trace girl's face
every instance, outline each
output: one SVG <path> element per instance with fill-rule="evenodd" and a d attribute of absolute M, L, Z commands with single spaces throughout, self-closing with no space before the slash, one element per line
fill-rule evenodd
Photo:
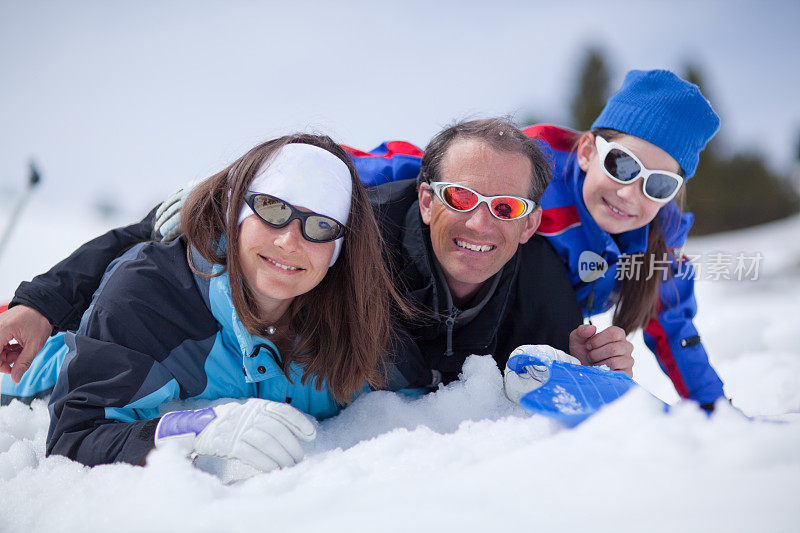
<path fill-rule="evenodd" d="M 244 280 L 258 303 L 262 319 L 273 322 L 278 320 L 288 308 L 294 298 L 309 291 L 318 285 L 327 273 L 335 246 L 334 242 L 316 243 L 308 241 L 303 237 L 299 220 L 293 220 L 283 228 L 272 228 L 262 221 L 255 215 L 251 215 L 240 224 L 239 253 Z M 309 211 L 299 206 L 300 211 Z"/>
<path fill-rule="evenodd" d="M 629 184 L 617 183 L 605 174 L 595 144 L 595 136 L 587 132 L 581 138 L 577 152 L 577 159 L 580 167 L 586 174 L 582 192 L 583 198 L 589 212 L 599 226 L 608 233 L 617 234 L 640 228 L 651 222 L 664 204 L 653 201 L 645 196 L 643 190 L 643 179 L 640 178 Z M 624 134 L 614 138 L 613 142 L 621 145 L 633 152 L 646 168 L 680 173 L 680 167 L 676 160 L 660 148 L 637 137 Z"/>

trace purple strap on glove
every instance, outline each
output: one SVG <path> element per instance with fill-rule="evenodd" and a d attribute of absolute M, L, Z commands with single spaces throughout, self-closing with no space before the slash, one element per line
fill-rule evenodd
<path fill-rule="evenodd" d="M 157 439 L 191 433 L 197 435 L 211 422 L 216 418 L 216 412 L 210 407 L 204 409 L 196 410 L 171 412 L 164 415 L 161 419 L 158 429 Z"/>

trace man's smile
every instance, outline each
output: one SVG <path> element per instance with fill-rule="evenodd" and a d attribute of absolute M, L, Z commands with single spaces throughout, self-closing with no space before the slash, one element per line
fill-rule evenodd
<path fill-rule="evenodd" d="M 492 244 L 484 244 L 474 243 L 460 238 L 456 238 L 452 240 L 455 244 L 455 245 L 461 248 L 472 251 L 485 253 L 493 250 L 497 247 Z"/>

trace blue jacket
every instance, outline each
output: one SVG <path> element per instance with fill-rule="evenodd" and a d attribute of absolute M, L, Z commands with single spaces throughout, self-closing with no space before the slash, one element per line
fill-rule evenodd
<path fill-rule="evenodd" d="M 50 401 L 51 421 L 47 441 L 47 453 L 64 455 L 88 465 L 123 461 L 138 465 L 153 446 L 153 434 L 160 414 L 177 407 L 166 403 L 179 400 L 256 397 L 285 402 L 317 418 L 331 417 L 341 409 L 325 386 L 317 391 L 313 377 L 301 384 L 302 368 L 292 364 L 289 381 L 280 367 L 280 353 L 271 341 L 248 334 L 233 308 L 227 274 L 210 279 L 195 275 L 187 266 L 185 245 L 179 240 L 167 245 L 151 242 L 137 245 L 111 264 L 77 332 L 55 337 L 26 375 L 29 390 L 46 388 L 53 359 L 64 358 Z M 205 263 L 196 255 L 196 265 Z"/>
<path fill-rule="evenodd" d="M 576 132 L 552 126 L 532 126 L 523 131 L 529 136 L 537 139 L 552 161 L 553 179 L 542 197 L 543 218 L 538 233 L 546 238 L 566 262 L 573 287 L 586 315 L 590 316 L 607 310 L 617 303 L 621 282 L 615 279 L 620 256 L 643 252 L 647 244 L 648 226 L 616 236 L 616 240 L 597 225 L 587 211 L 582 198 L 582 186 L 585 175 L 576 163 L 572 147 Z M 723 396 L 722 382 L 710 364 L 692 320 L 697 312 L 690 266 L 685 258 L 672 255 L 668 267 L 674 276 L 661 286 L 657 317 L 649 322 L 644 331 L 645 343 L 655 354 L 663 371 L 667 374 L 682 397 L 694 399 L 703 405 Z M 382 144 L 372 152 L 364 152 L 348 148 L 362 181 L 371 184 L 414 178 L 418 174 L 423 152 L 409 143 L 393 141 Z M 693 219 L 693 214 L 680 212 L 673 201 L 660 210 L 659 215 L 668 229 L 667 246 L 671 249 L 682 248 Z M 610 266 L 604 276 L 590 284 L 582 282 L 579 275 L 579 256 L 587 250 L 602 256 Z"/>

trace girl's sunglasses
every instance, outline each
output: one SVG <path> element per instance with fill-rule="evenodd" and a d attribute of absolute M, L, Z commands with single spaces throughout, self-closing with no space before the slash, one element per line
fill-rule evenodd
<path fill-rule="evenodd" d="M 278 198 L 264 194 L 250 192 L 245 197 L 245 201 L 262 221 L 273 228 L 282 228 L 295 219 L 300 219 L 302 234 L 305 239 L 311 242 L 329 242 L 344 236 L 345 226 L 332 218 L 312 212 L 302 212 L 290 204 Z"/>
<path fill-rule="evenodd" d="M 641 177 L 643 181 L 643 192 L 646 197 L 658 203 L 666 203 L 673 199 L 679 190 L 684 180 L 680 175 L 668 171 L 647 169 L 632 152 L 623 146 L 613 142 L 609 142 L 596 134 L 595 141 L 598 153 L 603 169 L 608 177 L 621 184 L 631 184 Z"/>
<path fill-rule="evenodd" d="M 484 196 L 473 190 L 464 186 L 448 182 L 434 182 L 429 184 L 436 196 L 447 206 L 455 211 L 466 212 L 473 211 L 480 203 L 486 203 L 493 216 L 501 220 L 516 220 L 530 213 L 536 207 L 536 203 L 530 199 L 513 196 Z"/>

